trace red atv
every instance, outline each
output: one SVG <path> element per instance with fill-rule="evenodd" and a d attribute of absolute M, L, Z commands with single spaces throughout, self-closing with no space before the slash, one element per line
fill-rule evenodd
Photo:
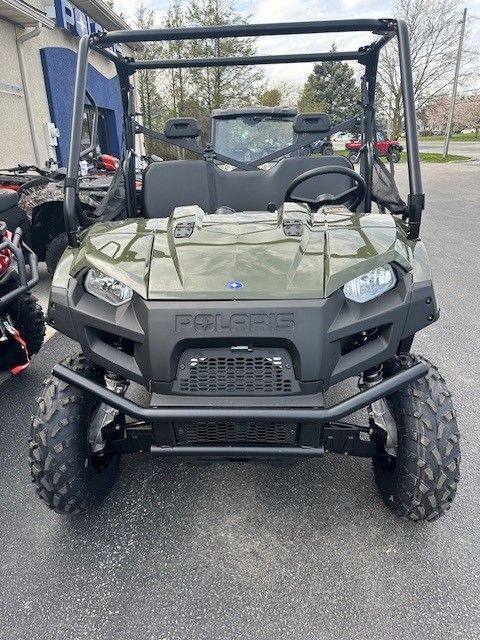
<path fill-rule="evenodd" d="M 389 161 L 395 163 L 399 162 L 403 148 L 396 140 L 389 140 L 385 131 L 377 131 L 376 140 L 374 147 L 377 154 L 379 156 L 387 157 Z M 348 157 L 354 165 L 359 159 L 359 153 L 362 148 L 362 142 L 359 140 L 353 140 L 345 144 L 345 149 L 349 152 Z"/>
<path fill-rule="evenodd" d="M 45 319 L 35 296 L 29 291 L 38 281 L 37 257 L 21 240 L 22 235 L 20 227 L 13 233 L 7 230 L 7 224 L 0 219 L 0 372 L 10 369 L 15 376 L 28 366 L 31 356 L 37 353 L 43 344 L 45 333 Z M 0 218 L 2 214 L 0 205 Z"/>

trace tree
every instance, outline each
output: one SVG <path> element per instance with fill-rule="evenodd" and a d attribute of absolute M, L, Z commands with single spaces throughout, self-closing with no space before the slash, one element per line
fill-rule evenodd
<path fill-rule="evenodd" d="M 459 0 L 397 0 L 394 11 L 395 16 L 406 20 L 410 33 L 411 57 L 415 96 L 418 110 L 423 109 L 433 96 L 442 92 L 452 83 L 458 43 L 459 17 L 460 19 Z M 393 40 L 384 49 L 380 57 L 379 76 L 388 99 L 392 137 L 398 137 L 402 129 L 403 110 L 397 42 Z"/>
<path fill-rule="evenodd" d="M 157 85 L 157 72 L 149 70 L 140 70 L 137 72 L 138 78 L 138 92 L 140 99 L 140 108 L 145 126 L 152 129 L 157 129 L 163 109 L 163 107 Z M 137 8 L 135 16 L 135 24 L 137 29 L 152 29 L 155 25 L 155 16 L 153 10 L 148 10 L 143 1 Z M 144 59 L 155 59 L 159 57 L 159 47 L 154 43 L 150 43 L 139 54 L 139 58 Z M 145 139 L 145 147 L 147 154 L 156 153 L 158 144 L 152 139 L 147 136 Z"/>
<path fill-rule="evenodd" d="M 465 94 L 459 96 L 456 103 L 454 118 L 454 131 L 460 131 L 463 129 L 474 129 L 477 137 L 480 126 L 480 94 L 475 94 L 469 95 Z M 445 133 L 452 98 L 448 95 L 442 95 L 434 98 L 422 109 L 420 119 L 427 129 L 436 133 L 438 132 Z"/>
<path fill-rule="evenodd" d="M 116 0 L 103 0 L 106 5 L 120 17 L 120 18 L 125 19 L 124 13 L 122 11 L 118 11 L 116 8 Z"/>
<path fill-rule="evenodd" d="M 258 103 L 263 106 L 268 107 L 273 107 L 280 106 L 282 102 L 282 95 L 280 91 L 277 87 L 271 87 L 273 88 L 268 88 L 261 92 L 258 97 Z"/>
<path fill-rule="evenodd" d="M 165 72 L 167 79 L 167 90 L 166 95 L 171 99 L 171 116 L 176 117 L 185 115 L 185 108 L 188 101 L 189 94 L 188 89 L 188 71 L 184 69 L 171 69 Z M 179 28 L 185 26 L 185 14 L 180 0 L 173 0 L 167 11 L 166 16 L 162 25 L 165 28 Z M 188 44 L 184 41 L 170 41 L 165 44 L 161 50 L 162 57 L 168 59 L 181 59 L 187 57 L 188 49 Z"/>
<path fill-rule="evenodd" d="M 251 103 L 251 98 L 256 92 L 264 74 L 254 67 L 246 67 L 220 67 L 201 69 L 192 69 L 189 74 L 193 92 L 200 106 L 210 115 L 212 109 L 228 106 L 236 106 Z M 186 20 L 192 26 L 206 26 L 232 24 L 244 24 L 247 20 L 233 10 L 233 0 L 190 0 L 186 8 Z M 249 56 L 255 54 L 255 44 L 251 39 L 239 38 L 224 38 L 220 39 L 206 39 L 202 41 L 191 41 L 189 48 L 191 57 L 216 57 Z"/>
<path fill-rule="evenodd" d="M 263 106 L 271 107 L 280 106 L 295 106 L 298 101 L 298 87 L 287 80 L 280 80 L 275 83 L 261 89 L 256 100 L 256 102 Z"/>
<path fill-rule="evenodd" d="M 302 111 L 324 111 L 330 115 L 331 121 L 335 124 L 353 117 L 358 111 L 358 102 L 360 95 L 359 87 L 355 81 L 354 72 L 348 63 L 337 61 L 325 61 L 327 62 L 316 63 L 303 88 L 299 102 L 299 106 Z"/>

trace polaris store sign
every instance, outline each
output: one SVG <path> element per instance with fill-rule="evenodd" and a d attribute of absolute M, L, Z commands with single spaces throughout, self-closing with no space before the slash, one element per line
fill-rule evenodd
<path fill-rule="evenodd" d="M 67 0 L 55 0 L 55 5 L 56 21 L 58 26 L 67 30 L 75 37 L 81 37 L 85 35 L 106 31 L 104 27 L 94 21 L 87 15 Z M 115 45 L 111 48 L 115 51 L 120 51 L 120 45 Z"/>

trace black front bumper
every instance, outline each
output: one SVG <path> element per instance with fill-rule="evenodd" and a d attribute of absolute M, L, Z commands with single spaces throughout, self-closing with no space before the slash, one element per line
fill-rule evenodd
<path fill-rule="evenodd" d="M 300 397 L 320 392 L 339 382 L 385 362 L 399 351 L 403 342 L 439 317 L 431 282 L 412 284 L 412 275 L 398 269 L 398 282 L 395 288 L 369 303 L 361 305 L 346 300 L 341 289 L 326 299 L 195 301 L 147 301 L 135 295 L 128 305 L 114 307 L 86 293 L 80 281 L 71 278 L 69 289 L 52 288 L 48 320 L 58 330 L 79 342 L 86 357 L 100 366 L 141 384 L 154 393 L 178 396 L 175 401 L 182 404 L 185 397 L 178 394 L 176 385 L 182 356 L 186 350 L 212 350 L 242 345 L 265 350 L 283 349 L 290 355 Z M 362 340 L 357 337 L 372 334 L 374 339 Z M 117 347 L 120 339 L 123 347 Z"/>

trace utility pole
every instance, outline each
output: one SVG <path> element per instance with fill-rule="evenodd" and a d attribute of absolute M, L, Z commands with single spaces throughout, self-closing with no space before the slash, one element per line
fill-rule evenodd
<path fill-rule="evenodd" d="M 443 150 L 443 157 L 446 158 L 448 154 L 449 144 L 453 123 L 456 99 L 460 67 L 463 45 L 467 13 L 467 8 L 464 8 L 460 34 L 459 44 L 456 63 L 451 102 Z"/>

